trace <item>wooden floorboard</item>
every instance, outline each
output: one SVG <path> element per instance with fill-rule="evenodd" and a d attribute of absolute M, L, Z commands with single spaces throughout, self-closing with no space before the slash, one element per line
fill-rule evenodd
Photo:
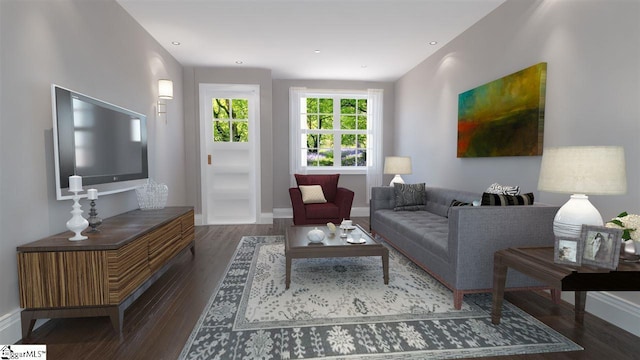
<path fill-rule="evenodd" d="M 276 219 L 272 225 L 225 225 L 196 227 L 196 255 L 187 252 L 137 300 L 124 313 L 123 335 L 119 336 L 112 328 L 108 318 L 56 319 L 49 321 L 34 331 L 27 343 L 47 344 L 47 360 L 64 359 L 176 359 L 217 285 L 222 278 L 242 235 L 283 235 L 286 227 L 291 225 L 291 219 Z M 546 294 L 541 292 L 523 291 L 507 293 L 504 298 L 583 347 L 585 351 L 539 354 L 489 358 L 484 359 L 640 359 L 640 338 L 635 336 L 592 315 L 586 314 L 583 327 L 575 324 L 572 307 L 566 303 L 555 305 Z M 368 218 L 354 218 L 355 222 L 368 230 Z"/>

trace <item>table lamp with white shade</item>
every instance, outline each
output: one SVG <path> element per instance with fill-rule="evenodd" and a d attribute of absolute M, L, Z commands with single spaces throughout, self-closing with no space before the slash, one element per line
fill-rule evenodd
<path fill-rule="evenodd" d="M 402 179 L 400 175 L 410 174 L 412 173 L 411 162 L 411 157 L 388 156 L 385 157 L 384 170 L 383 169 L 384 174 L 391 174 L 395 175 L 391 181 L 389 186 L 394 186 L 394 183 L 404 184 L 404 180 Z"/>
<path fill-rule="evenodd" d="M 550 192 L 572 194 L 569 201 L 559 209 L 554 219 L 553 228 L 555 236 L 564 237 L 579 238 L 583 224 L 599 226 L 603 226 L 603 219 L 599 212 L 590 202 L 587 195 L 617 195 L 626 193 L 626 176 L 624 148 L 616 146 L 573 146 L 544 148 L 538 185 L 538 190 Z"/>

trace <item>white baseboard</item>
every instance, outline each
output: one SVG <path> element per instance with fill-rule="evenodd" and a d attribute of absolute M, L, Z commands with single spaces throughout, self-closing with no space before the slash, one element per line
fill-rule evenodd
<path fill-rule="evenodd" d="M 20 315 L 21 309 L 19 308 L 11 312 L 4 315 L 0 317 L 0 344 L 8 345 L 13 344 L 18 341 L 22 338 L 21 331 L 21 320 Z"/>
<path fill-rule="evenodd" d="M 272 213 L 261 213 L 260 218 L 257 223 L 260 224 L 273 224 L 273 219 L 280 218 L 293 218 L 293 213 L 292 208 L 274 208 Z M 369 217 L 369 207 L 354 207 L 351 211 L 351 217 Z M 202 214 L 195 214 L 195 225 L 198 226 L 204 225 L 203 220 Z"/>
<path fill-rule="evenodd" d="M 273 218 L 293 218 L 293 213 L 292 208 L 273 208 Z M 351 217 L 369 217 L 369 207 L 354 207 L 351 211 Z"/>
<path fill-rule="evenodd" d="M 586 312 L 598 317 L 635 335 L 640 337 L 640 304 L 633 303 L 608 292 L 594 292 L 587 292 L 586 308 Z M 573 292 L 562 292 L 562 299 L 574 305 L 575 296 Z"/>
<path fill-rule="evenodd" d="M 606 292 L 589 292 L 585 310 L 635 335 L 640 337 L 640 305 L 621 298 L 613 294 Z"/>
<path fill-rule="evenodd" d="M 274 219 L 273 213 L 261 213 L 259 218 L 257 222 L 257 224 L 272 224 L 273 222 L 273 217 Z M 205 225 L 204 223 L 202 214 L 195 214 L 195 219 L 194 221 L 196 226 L 200 226 Z"/>
<path fill-rule="evenodd" d="M 273 221 L 274 217 L 273 213 L 261 213 L 260 216 L 260 220 L 259 218 L 258 224 L 273 224 Z"/>

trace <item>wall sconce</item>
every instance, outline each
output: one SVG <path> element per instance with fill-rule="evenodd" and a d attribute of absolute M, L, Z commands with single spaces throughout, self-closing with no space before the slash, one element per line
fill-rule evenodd
<path fill-rule="evenodd" d="M 164 79 L 160 79 L 158 82 L 158 95 L 159 101 L 158 99 L 157 105 L 158 115 L 166 114 L 166 102 L 161 101 L 164 99 L 173 99 L 173 84 L 172 80 Z"/>

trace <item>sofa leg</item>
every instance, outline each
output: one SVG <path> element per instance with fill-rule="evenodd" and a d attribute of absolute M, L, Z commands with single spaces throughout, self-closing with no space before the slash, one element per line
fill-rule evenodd
<path fill-rule="evenodd" d="M 455 289 L 453 293 L 454 297 L 454 309 L 456 310 L 460 310 L 462 306 L 463 299 L 464 293 L 460 291 L 456 290 Z"/>

